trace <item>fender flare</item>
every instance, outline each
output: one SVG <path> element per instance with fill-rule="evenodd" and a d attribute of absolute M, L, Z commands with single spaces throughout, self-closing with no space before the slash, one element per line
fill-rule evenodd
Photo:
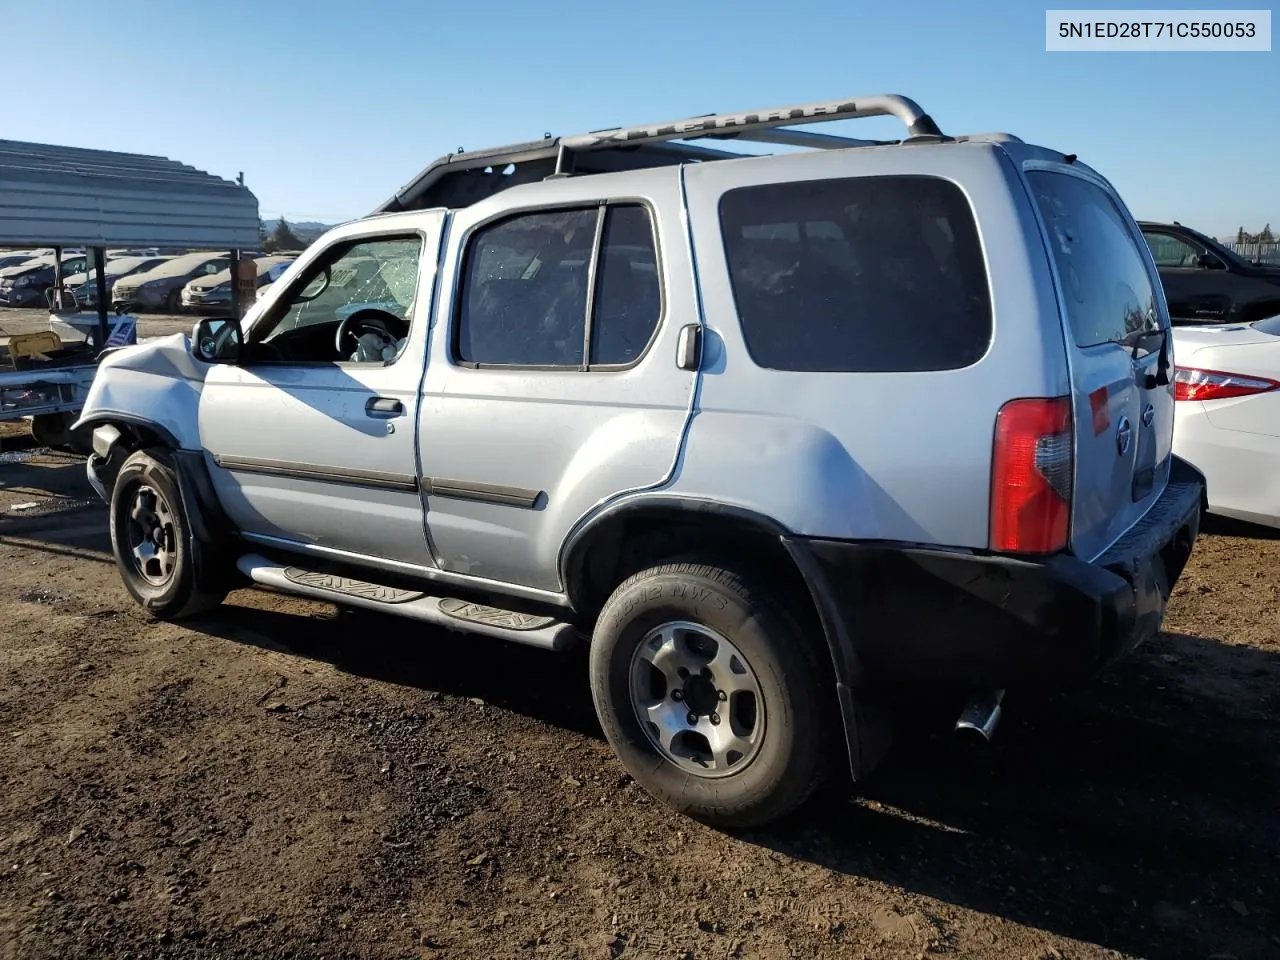
<path fill-rule="evenodd" d="M 212 545 L 224 545 L 229 539 L 230 523 L 215 495 L 203 451 L 183 448 L 171 431 L 150 419 L 129 413 L 101 410 L 79 420 L 75 428 L 89 431 L 93 439 L 94 457 L 101 462 L 107 462 L 122 437 L 117 425 L 136 427 L 155 435 L 171 457 L 185 514 L 196 538 Z M 98 432 L 101 427 L 114 427 L 114 437 L 105 431 L 101 436 Z"/>
<path fill-rule="evenodd" d="M 807 591 L 822 630 L 833 673 L 851 775 L 856 781 L 865 778 L 885 755 L 891 739 L 892 725 L 888 714 L 872 697 L 854 638 L 848 635 L 830 600 L 830 586 L 809 553 L 804 540 L 771 517 L 737 505 L 671 494 L 648 494 L 616 501 L 580 520 L 565 539 L 558 561 L 561 582 L 567 593 L 576 552 L 602 524 L 654 509 L 739 521 L 759 533 L 776 538 L 784 554 L 789 557 Z"/>
<path fill-rule="evenodd" d="M 83 416 L 73 425 L 72 430 L 86 430 L 91 434 L 100 426 L 122 424 L 149 431 L 159 437 L 163 445 L 174 451 L 182 449 L 180 443 L 169 429 L 150 419 L 129 413 L 106 410 L 98 410 L 87 416 Z M 94 450 L 96 454 L 105 458 L 105 453 Z"/>

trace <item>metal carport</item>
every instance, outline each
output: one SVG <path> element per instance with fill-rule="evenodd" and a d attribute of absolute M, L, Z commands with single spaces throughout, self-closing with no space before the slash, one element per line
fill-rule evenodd
<path fill-rule="evenodd" d="M 242 250 L 256 250 L 261 241 L 258 201 L 241 180 L 227 180 L 164 157 L 0 140 L 0 247 L 53 247 L 58 254 L 53 290 L 61 291 L 62 248 L 79 246 L 92 253 L 98 291 L 96 324 L 87 316 L 79 329 L 91 334 L 87 359 L 44 363 L 44 369 L 29 368 L 0 374 L 0 420 L 29 415 L 33 418 L 33 431 L 67 430 L 71 414 L 78 410 L 97 365 L 94 356 L 108 344 L 108 298 L 104 271 L 107 247 L 228 251 L 233 261 L 232 276 Z M 238 285 L 233 283 L 233 309 L 240 312 Z"/>
<path fill-rule="evenodd" d="M 103 267 L 107 247 L 150 247 L 229 251 L 235 259 L 241 250 L 257 248 L 261 241 L 258 200 L 241 181 L 227 180 L 164 157 L 4 140 L 0 140 L 0 246 L 67 247 L 93 248 L 98 281 L 99 345 L 106 341 L 107 305 Z"/>

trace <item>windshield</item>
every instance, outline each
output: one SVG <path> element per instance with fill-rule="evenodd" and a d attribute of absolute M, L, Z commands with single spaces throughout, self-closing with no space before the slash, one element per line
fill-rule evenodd
<path fill-rule="evenodd" d="M 1185 227 L 1183 228 L 1212 252 L 1223 259 L 1236 264 L 1244 264 L 1249 262 L 1244 258 L 1233 250 L 1218 241 L 1195 230 Z"/>
<path fill-rule="evenodd" d="M 1280 336 L 1280 313 L 1257 322 L 1253 326 L 1254 329 L 1269 335 Z"/>

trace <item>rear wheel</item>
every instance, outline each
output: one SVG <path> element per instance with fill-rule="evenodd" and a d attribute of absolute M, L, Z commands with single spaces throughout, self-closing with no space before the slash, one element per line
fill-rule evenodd
<path fill-rule="evenodd" d="M 211 582 L 202 561 L 206 547 L 194 538 L 180 496 L 176 474 L 163 450 L 134 451 L 121 466 L 112 488 L 110 508 L 110 531 L 113 550 L 124 585 L 137 602 L 160 620 L 180 619 L 216 607 L 225 598 L 226 588 Z"/>
<path fill-rule="evenodd" d="M 630 577 L 607 601 L 596 626 L 590 653 L 591 685 L 597 713 L 611 746 L 637 782 L 656 797 L 697 819 L 725 827 L 755 827 L 787 815 L 819 787 L 829 768 L 832 723 L 829 685 L 815 646 L 761 585 L 723 568 L 681 563 L 655 567 Z"/>

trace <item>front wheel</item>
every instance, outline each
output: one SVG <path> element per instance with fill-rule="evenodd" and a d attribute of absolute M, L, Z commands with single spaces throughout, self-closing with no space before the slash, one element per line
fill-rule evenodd
<path fill-rule="evenodd" d="M 121 466 L 112 489 L 110 507 L 110 532 L 113 551 L 124 585 L 137 602 L 158 619 L 171 620 L 191 616 L 219 605 L 227 591 L 209 582 L 200 560 L 206 547 L 195 540 L 180 497 L 176 473 L 162 450 L 133 452 Z"/>
<path fill-rule="evenodd" d="M 727 569 L 682 563 L 660 566 L 638 573 L 619 586 L 606 603 L 594 631 L 590 654 L 591 685 L 597 713 L 607 738 L 626 768 L 643 788 L 676 809 L 702 821 L 725 827 L 757 827 L 791 813 L 819 787 L 829 769 L 832 720 L 829 701 L 833 695 L 815 645 L 763 587 Z"/>

